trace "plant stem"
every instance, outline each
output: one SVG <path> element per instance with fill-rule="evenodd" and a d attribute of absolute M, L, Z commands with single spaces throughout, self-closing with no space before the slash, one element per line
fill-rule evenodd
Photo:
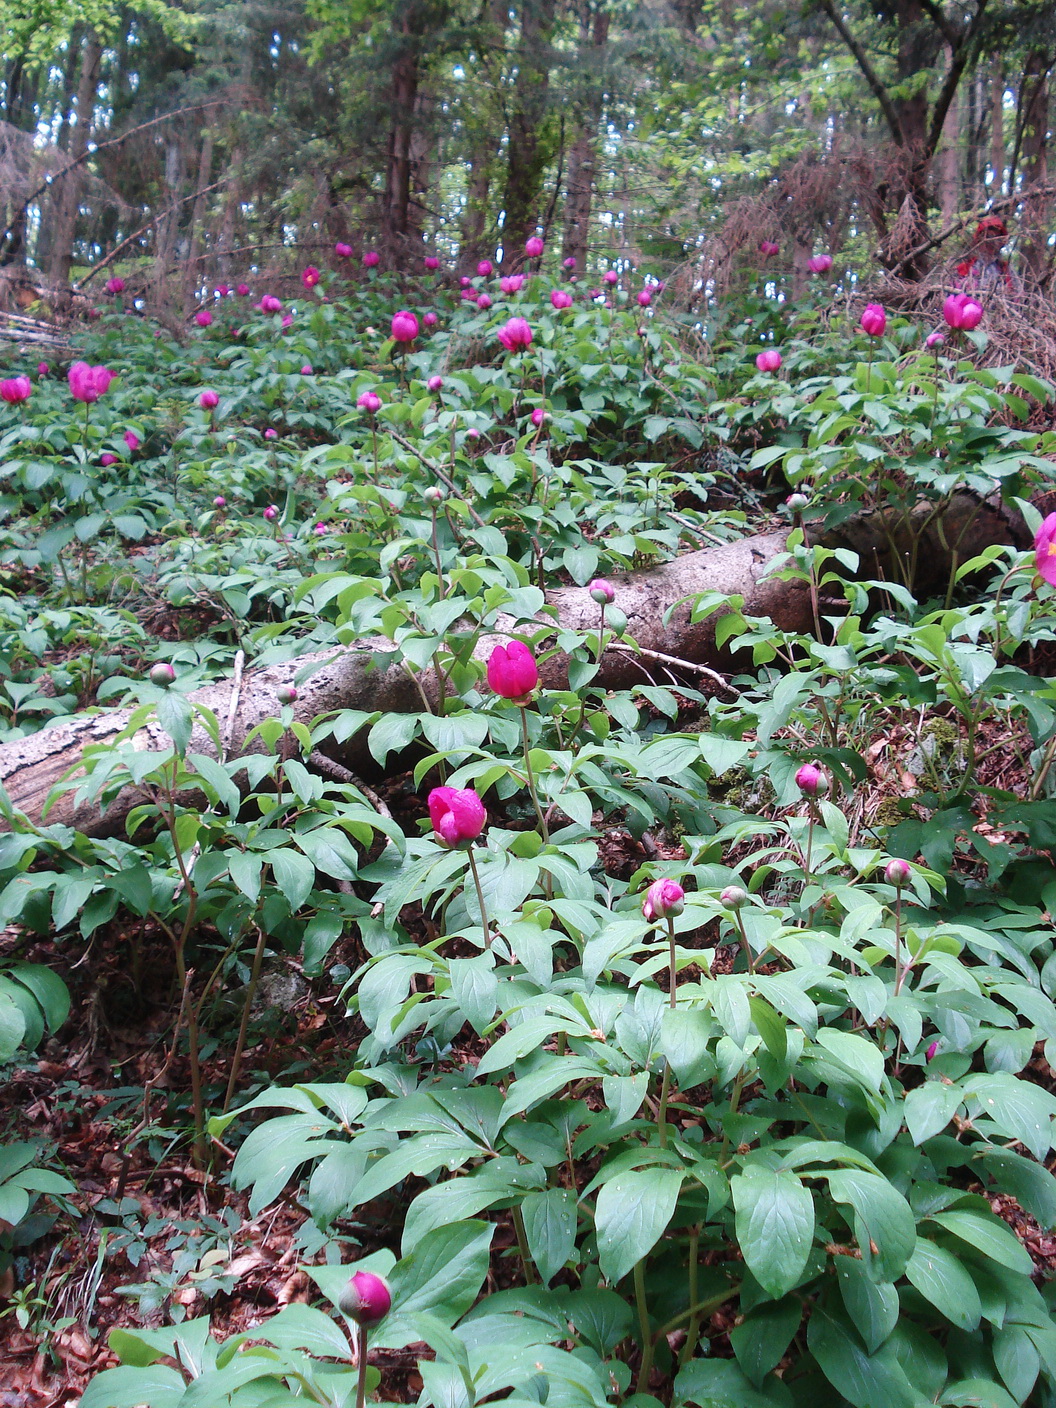
<path fill-rule="evenodd" d="M 642 1344 L 640 1365 L 636 1385 L 636 1393 L 647 1392 L 653 1359 L 653 1341 L 650 1332 L 648 1308 L 646 1301 L 644 1277 L 644 1257 L 635 1264 L 633 1275 L 636 1307 Z"/>
<path fill-rule="evenodd" d="M 699 1226 L 695 1226 L 690 1230 L 689 1243 L 688 1290 L 689 1303 L 692 1308 L 686 1340 L 679 1355 L 679 1367 L 683 1366 L 693 1356 L 699 1334 L 698 1279 Z"/>
<path fill-rule="evenodd" d="M 539 824 L 544 844 L 549 844 L 550 840 L 549 830 L 540 804 L 530 757 L 530 744 L 527 721 L 527 712 L 525 706 L 520 707 L 521 717 L 523 746 L 526 768 L 527 782 Z"/>
<path fill-rule="evenodd" d="M 442 600 L 445 595 L 445 588 L 442 564 L 442 560 L 438 536 L 438 517 L 435 505 L 432 509 L 432 522 L 431 535 L 438 580 L 438 597 Z"/>
<path fill-rule="evenodd" d="M 531 1284 L 535 1282 L 534 1266 L 528 1246 L 527 1236 L 521 1209 L 516 1203 L 512 1209 L 512 1219 L 526 1283 Z"/>
<path fill-rule="evenodd" d="M 895 943 L 894 947 L 895 967 L 895 977 L 894 996 L 899 996 L 905 976 L 905 971 L 901 962 L 901 926 L 902 894 L 901 887 L 896 890 L 895 923 Z"/>
<path fill-rule="evenodd" d="M 359 1327 L 357 1354 L 357 1375 L 356 1408 L 365 1408 L 366 1398 L 366 1380 L 368 1359 L 367 1350 L 367 1327 L 364 1325 Z"/>
<path fill-rule="evenodd" d="M 472 845 L 471 843 L 467 853 L 475 886 L 486 948 L 490 948 L 492 939 L 483 893 Z"/>
<path fill-rule="evenodd" d="M 749 972 L 754 974 L 755 970 L 755 961 L 748 940 L 741 912 L 738 910 L 736 913 L 736 921 L 739 933 L 742 950 L 744 954 Z"/>
<path fill-rule="evenodd" d="M 665 1057 L 665 1066 L 662 1081 L 660 1097 L 657 1115 L 657 1123 L 659 1140 L 661 1148 L 667 1148 L 668 1130 L 666 1115 L 670 1089 L 670 1066 Z"/>
<path fill-rule="evenodd" d="M 229 1108 L 236 1086 L 247 1036 L 252 1004 L 255 996 L 261 970 L 265 944 L 265 934 L 263 928 L 258 927 L 258 935 L 235 1048 L 232 1056 L 230 1072 L 222 1112 L 226 1113 Z"/>

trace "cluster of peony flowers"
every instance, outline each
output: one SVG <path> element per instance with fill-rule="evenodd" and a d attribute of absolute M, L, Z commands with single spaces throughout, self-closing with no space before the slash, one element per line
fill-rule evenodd
<path fill-rule="evenodd" d="M 68 373 L 68 384 L 74 398 L 87 404 L 93 403 L 107 392 L 116 374 L 103 366 L 91 366 L 82 360 L 72 363 Z"/>
<path fill-rule="evenodd" d="M 860 318 L 860 327 L 871 337 L 881 337 L 886 330 L 887 322 L 886 312 L 882 305 L 875 303 L 870 303 L 865 306 Z"/>
<path fill-rule="evenodd" d="M 496 331 L 498 339 L 506 351 L 515 352 L 526 350 L 533 342 L 533 331 L 525 318 L 521 317 L 514 317 Z"/>
<path fill-rule="evenodd" d="M 984 310 L 979 301 L 967 293 L 960 292 L 946 297 L 943 306 L 943 316 L 948 326 L 955 330 L 970 331 L 976 328 L 984 316 Z"/>
<path fill-rule="evenodd" d="M 12 378 L 0 380 L 0 397 L 5 403 L 13 405 L 21 404 L 27 401 L 32 393 L 32 384 L 28 376 L 23 374 Z"/>

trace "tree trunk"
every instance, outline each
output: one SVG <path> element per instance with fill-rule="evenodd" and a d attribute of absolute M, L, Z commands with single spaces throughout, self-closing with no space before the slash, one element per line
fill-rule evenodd
<path fill-rule="evenodd" d="M 1005 81 L 1002 57 L 998 55 L 992 60 L 991 125 L 990 162 L 993 177 L 991 191 L 993 197 L 1000 198 L 1004 189 L 1005 159 L 1004 138 L 1004 107 Z"/>
<path fill-rule="evenodd" d="M 1048 175 L 1049 87 L 1052 60 L 1043 52 L 1035 49 L 1028 57 L 1023 80 L 1025 94 L 1023 116 L 1022 145 L 1022 167 L 1024 187 L 1027 195 L 1021 210 L 1022 225 L 1026 236 L 1023 247 L 1023 262 L 1034 283 L 1044 286 L 1051 272 L 1051 254 L 1048 244 L 1053 205 L 1052 194 L 1042 194 L 1039 188 L 1045 185 Z"/>
<path fill-rule="evenodd" d="M 521 36 L 517 54 L 517 80 L 509 122 L 506 183 L 504 197 L 503 247 L 506 261 L 519 260 L 525 241 L 536 230 L 539 214 L 538 208 L 544 172 L 551 153 L 547 127 L 551 41 L 555 18 L 556 0 L 524 0 L 522 9 Z"/>
<path fill-rule="evenodd" d="M 202 273 L 198 263 L 198 256 L 200 245 L 200 236 L 206 201 L 206 189 L 210 184 L 213 156 L 213 133 L 208 127 L 203 134 L 199 164 L 197 192 L 191 211 L 186 262 L 183 281 L 183 316 L 188 317 L 196 301 Z"/>
<path fill-rule="evenodd" d="M 578 271 L 585 271 L 589 245 L 590 222 L 596 165 L 598 132 L 602 116 L 604 99 L 604 55 L 608 39 L 610 16 L 605 10 L 594 13 L 592 24 L 588 24 L 589 15 L 581 17 L 580 51 L 587 70 L 585 77 L 587 88 L 577 119 L 575 136 L 569 156 L 562 255 L 564 259 L 574 259 Z"/>
<path fill-rule="evenodd" d="M 734 657 L 715 642 L 719 612 L 693 622 L 687 600 L 709 592 L 741 596 L 745 615 L 767 617 L 783 630 L 804 633 L 813 628 L 809 594 L 801 584 L 772 580 L 763 574 L 785 547 L 787 533 L 775 532 L 688 554 L 660 566 L 614 579 L 618 604 L 628 617 L 628 633 L 643 651 L 639 657 L 616 640 L 605 653 L 595 682 L 604 688 L 620 688 L 643 680 L 698 679 L 691 666 L 728 667 Z M 422 708 L 421 688 L 434 706 L 438 698 L 437 678 L 430 669 L 412 678 L 400 663 L 374 669 L 373 661 L 394 649 L 387 639 L 371 639 L 247 672 L 233 707 L 229 754 L 237 757 L 252 729 L 277 712 L 276 690 L 282 684 L 297 680 L 296 718 L 304 723 L 333 710 L 417 712 Z M 125 791 L 102 813 L 94 803 L 76 803 L 73 790 L 59 793 L 45 819 L 42 814 L 54 786 L 80 762 L 87 746 L 110 743 L 128 724 L 133 711 L 118 709 L 81 717 L 0 745 L 0 780 L 13 806 L 35 823 L 62 823 L 94 835 L 118 834 L 130 810 L 144 799 L 137 792 Z M 963 561 L 991 544 L 1030 539 L 1022 523 L 966 494 L 957 496 L 940 523 L 930 523 L 915 541 L 921 561 L 937 566 L 950 563 L 949 544 L 957 544 Z M 859 553 L 864 573 L 892 568 L 892 554 L 902 557 L 911 550 L 915 535 L 886 512 L 860 515 L 818 539 L 834 546 L 849 546 Z M 582 587 L 550 591 L 546 602 L 553 614 L 538 622 L 576 631 L 596 630 L 599 609 Z M 232 687 L 225 682 L 192 692 L 189 698 L 215 712 L 223 734 L 232 704 Z M 557 651 L 541 665 L 544 686 L 567 688 L 568 655 Z M 138 751 L 168 749 L 169 738 L 153 723 L 140 728 L 128 745 Z M 363 730 L 342 746 L 337 759 L 354 767 L 371 764 Z M 190 751 L 215 756 L 216 751 L 205 729 L 195 726 Z M 509 634 L 484 637 L 473 652 L 482 662 Z M 514 631 L 515 622 L 498 622 L 500 632 Z M 922 524 L 928 512 L 925 504 L 917 517 Z M 522 636 L 533 628 L 520 626 L 515 633 Z M 250 751 L 263 749 L 258 738 Z"/>
<path fill-rule="evenodd" d="M 84 173 L 81 165 L 77 165 L 58 178 L 60 191 L 54 225 L 54 239 L 49 276 L 51 284 L 60 291 L 66 288 L 73 259 L 73 249 Z M 95 97 L 103 48 L 94 34 L 89 34 L 83 46 L 82 65 L 77 95 L 76 120 L 69 147 L 70 162 L 80 162 L 87 151 L 91 132 Z"/>
<path fill-rule="evenodd" d="M 398 269 L 407 263 L 412 171 L 411 151 L 414 133 L 414 118 L 419 82 L 419 65 L 417 39 L 412 26 L 413 14 L 410 10 L 401 17 L 400 39 L 391 70 L 390 115 L 383 211 L 384 244 L 389 264 Z"/>
<path fill-rule="evenodd" d="M 943 228 L 952 223 L 961 204 L 961 126 L 962 118 L 960 93 L 951 102 L 943 127 L 942 145 L 937 159 L 939 203 Z M 948 57 L 951 63 L 953 57 L 951 52 Z"/>
<path fill-rule="evenodd" d="M 217 244 L 218 267 L 223 277 L 230 278 L 235 270 L 231 253 L 236 243 L 237 224 L 240 213 L 242 193 L 240 175 L 244 159 L 244 153 L 241 147 L 236 146 L 231 152 L 228 168 L 229 175 L 220 233 Z M 343 234 L 335 237 L 342 238 Z"/>

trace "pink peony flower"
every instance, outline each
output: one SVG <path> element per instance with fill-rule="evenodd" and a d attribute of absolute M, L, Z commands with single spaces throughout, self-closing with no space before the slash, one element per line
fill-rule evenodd
<path fill-rule="evenodd" d="M 427 389 L 432 392 L 437 392 L 443 387 L 443 378 L 437 374 L 428 379 L 427 384 Z"/>
<path fill-rule="evenodd" d="M 407 310 L 401 310 L 393 316 L 391 326 L 391 336 L 397 343 L 409 343 L 414 341 L 419 334 L 420 329 L 417 317 L 411 312 Z"/>
<path fill-rule="evenodd" d="M 945 299 L 943 307 L 944 318 L 949 327 L 956 330 L 970 331 L 977 327 L 983 316 L 983 308 L 976 298 L 962 292 L 951 295 Z"/>
<path fill-rule="evenodd" d="M 831 254 L 820 254 L 812 257 L 808 262 L 808 270 L 812 273 L 816 274 L 828 272 L 832 268 L 833 260 Z"/>
<path fill-rule="evenodd" d="M 884 870 L 884 878 L 887 883 L 898 888 L 903 887 L 908 881 L 911 875 L 911 869 L 907 861 L 901 858 L 894 858 L 887 863 Z"/>
<path fill-rule="evenodd" d="M 466 276 L 462 276 L 460 279 L 460 287 L 464 290 L 470 287 L 471 280 Z"/>
<path fill-rule="evenodd" d="M 217 509 L 223 509 L 226 505 L 226 497 L 219 495 L 214 497 L 213 504 Z"/>
<path fill-rule="evenodd" d="M 376 413 L 382 404 L 380 396 L 374 391 L 369 390 L 360 394 L 357 400 L 357 407 L 367 411 L 372 414 Z"/>
<path fill-rule="evenodd" d="M 363 266 L 367 268 L 375 268 L 380 262 L 380 255 L 375 251 L 368 251 L 363 255 L 362 262 Z"/>
<path fill-rule="evenodd" d="M 352 247 L 346 243 L 342 242 L 337 242 L 334 247 L 334 253 L 336 257 L 344 259 L 351 259 L 353 252 Z"/>
<path fill-rule="evenodd" d="M 603 282 L 609 285 L 615 285 L 618 281 L 619 276 L 617 271 L 610 269 L 603 274 Z"/>
<path fill-rule="evenodd" d="M 509 295 L 517 294 L 525 284 L 525 276 L 520 274 L 501 277 L 500 286 L 504 294 Z"/>
<path fill-rule="evenodd" d="M 497 330 L 497 337 L 504 348 L 511 352 L 523 351 L 529 347 L 533 340 L 533 331 L 525 318 L 521 317 L 514 317 Z"/>
<path fill-rule="evenodd" d="M 440 260 L 435 256 L 425 256 L 423 262 L 426 270 L 432 272 L 438 270 L 440 266 Z"/>
<path fill-rule="evenodd" d="M 486 311 L 492 307 L 492 300 L 487 293 L 481 293 L 476 300 L 476 304 L 481 310 Z"/>
<path fill-rule="evenodd" d="M 945 343 L 945 337 L 940 331 L 934 331 L 925 338 L 925 345 L 927 349 L 932 349 Z"/>
<path fill-rule="evenodd" d="M 105 452 L 100 457 L 100 465 L 104 467 L 108 467 L 114 464 L 118 463 L 118 456 L 110 452 Z"/>
<path fill-rule="evenodd" d="M 764 240 L 759 243 L 758 248 L 760 253 L 765 257 L 770 257 L 778 253 L 780 247 L 778 243 Z"/>
<path fill-rule="evenodd" d="M 430 819 L 438 842 L 445 847 L 452 848 L 476 839 L 481 833 L 487 821 L 487 814 L 483 802 L 473 789 L 458 789 L 446 786 L 431 789 L 428 798 Z"/>
<path fill-rule="evenodd" d="M 199 404 L 203 409 L 212 410 L 216 408 L 219 402 L 219 397 L 215 390 L 210 389 L 206 389 L 199 395 Z"/>
<path fill-rule="evenodd" d="M 269 505 L 264 509 L 263 514 L 264 519 L 270 522 L 272 522 L 278 518 L 278 507 L 274 505 Z"/>
<path fill-rule="evenodd" d="M 241 297 L 245 297 L 249 295 L 250 291 L 249 286 L 244 283 L 237 284 L 236 291 L 237 295 Z"/>
<path fill-rule="evenodd" d="M 525 253 L 528 258 L 538 258 L 544 253 L 544 241 L 538 236 L 532 236 L 526 241 L 525 248 Z"/>
<path fill-rule="evenodd" d="M 304 364 L 300 370 L 302 375 L 309 376 L 313 375 L 313 367 L 309 364 Z"/>
<path fill-rule="evenodd" d="M 649 290 L 643 289 L 637 294 L 637 301 L 640 307 L 648 307 L 651 303 L 652 296 Z"/>
<path fill-rule="evenodd" d="M 487 681 L 492 690 L 501 697 L 521 703 L 525 702 L 539 682 L 539 672 L 533 653 L 527 645 L 515 639 L 507 646 L 499 645 L 494 648 L 487 663 Z"/>
<path fill-rule="evenodd" d="M 328 526 L 322 522 L 317 522 L 314 526 L 313 532 L 317 536 L 322 536 L 328 533 Z"/>
<path fill-rule="evenodd" d="M 673 879 L 665 878 L 653 882 L 648 888 L 642 906 L 642 912 L 647 922 L 654 923 L 669 917 L 675 917 L 683 912 L 685 895 L 683 887 Z"/>
<path fill-rule="evenodd" d="M 267 314 L 273 314 L 281 311 L 282 307 L 282 303 L 276 296 L 269 294 L 265 294 L 261 299 L 259 306 L 261 311 Z"/>
<path fill-rule="evenodd" d="M 864 308 L 860 318 L 860 327 L 871 337 L 882 337 L 886 329 L 887 321 L 886 312 L 882 305 L 874 303 L 868 303 Z"/>
<path fill-rule="evenodd" d="M 13 378 L 0 380 L 0 397 L 5 403 L 13 405 L 21 404 L 27 401 L 32 393 L 32 385 L 28 376 L 19 375 Z"/>
<path fill-rule="evenodd" d="M 116 374 L 101 365 L 93 367 L 82 361 L 72 363 L 68 373 L 68 384 L 74 398 L 89 404 L 94 402 L 107 392 Z"/>
<path fill-rule="evenodd" d="M 229 286 L 225 284 L 220 284 L 214 288 L 214 295 L 219 298 L 225 298 L 231 294 L 231 290 Z"/>
<path fill-rule="evenodd" d="M 543 425 L 547 418 L 546 412 L 541 408 L 535 408 L 531 413 L 530 418 L 532 425 L 537 428 Z"/>
<path fill-rule="evenodd" d="M 212 315 L 208 310 L 202 309 L 195 316 L 195 321 L 197 325 L 203 328 L 210 326 L 213 320 Z"/>
<path fill-rule="evenodd" d="M 484 259 L 477 263 L 477 275 L 483 278 L 491 276 L 493 272 L 493 265 L 490 260 Z"/>
<path fill-rule="evenodd" d="M 1056 512 L 1049 514 L 1040 525 L 1034 542 L 1035 556 L 1035 568 L 1042 579 L 1051 585 L 1056 585 Z"/>
<path fill-rule="evenodd" d="M 50 372 L 49 365 L 44 361 L 38 363 L 37 371 L 39 376 L 43 378 L 48 376 Z"/>
<path fill-rule="evenodd" d="M 273 428 L 267 428 L 264 433 L 264 439 L 271 440 L 277 438 L 278 434 L 277 430 Z"/>
<path fill-rule="evenodd" d="M 320 282 L 320 272 L 318 267 L 309 265 L 302 272 L 301 278 L 302 284 L 306 290 L 311 290 Z"/>
<path fill-rule="evenodd" d="M 755 359 L 755 363 L 759 372 L 776 372 L 782 366 L 782 358 L 780 353 L 777 349 L 771 348 L 758 353 Z"/>
<path fill-rule="evenodd" d="M 387 1282 L 381 1277 L 369 1271 L 360 1271 L 353 1274 L 339 1298 L 339 1309 L 347 1316 L 361 1326 L 371 1327 L 379 1323 L 391 1309 L 391 1294 Z"/>
<path fill-rule="evenodd" d="M 589 583 L 588 590 L 593 600 L 600 605 L 607 605 L 613 602 L 616 594 L 613 584 L 606 579 L 594 579 Z"/>
<path fill-rule="evenodd" d="M 424 326 L 431 329 L 436 326 L 438 322 L 438 316 L 432 311 L 425 313 L 422 320 Z"/>
<path fill-rule="evenodd" d="M 815 765 L 810 763 L 800 766 L 795 775 L 795 783 L 804 795 L 811 798 L 823 796 L 829 791 L 829 781 L 825 773 Z"/>
<path fill-rule="evenodd" d="M 141 441 L 139 436 L 134 432 L 130 430 L 126 430 L 122 436 L 130 452 L 134 452 L 140 447 Z"/>
<path fill-rule="evenodd" d="M 294 318 L 292 314 L 286 312 L 281 319 L 281 325 L 284 330 L 288 329 L 293 324 Z"/>
<path fill-rule="evenodd" d="M 467 438 L 474 441 L 480 438 L 480 430 L 474 427 L 470 427 L 466 432 Z"/>
<path fill-rule="evenodd" d="M 573 298 L 570 293 L 562 289 L 554 289 L 551 291 L 550 298 L 551 303 L 555 311 L 561 311 L 573 305 Z"/>
<path fill-rule="evenodd" d="M 576 259 L 573 257 L 569 257 L 563 260 L 563 267 L 567 270 L 573 270 L 576 266 Z"/>
<path fill-rule="evenodd" d="M 125 282 L 121 277 L 110 277 L 105 286 L 107 292 L 113 295 L 117 295 L 123 292 L 126 287 Z"/>

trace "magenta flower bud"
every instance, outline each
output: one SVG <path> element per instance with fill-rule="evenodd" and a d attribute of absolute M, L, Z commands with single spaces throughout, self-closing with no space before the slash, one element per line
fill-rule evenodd
<path fill-rule="evenodd" d="M 94 403 L 99 397 L 107 392 L 115 374 L 103 366 L 92 366 L 82 361 L 72 363 L 68 373 L 68 383 L 73 397 L 87 404 Z"/>
<path fill-rule="evenodd" d="M 105 452 L 100 457 L 100 465 L 103 467 L 108 467 L 118 462 L 118 456 L 110 452 Z"/>
<path fill-rule="evenodd" d="M 471 427 L 466 432 L 468 438 L 475 441 L 480 438 L 480 432 L 477 428 Z"/>
<path fill-rule="evenodd" d="M 230 295 L 231 291 L 230 287 L 225 284 L 219 284 L 214 289 L 214 294 L 216 297 L 221 299 Z"/>
<path fill-rule="evenodd" d="M 280 312 L 282 308 L 282 303 L 277 297 L 271 294 L 265 294 L 261 299 L 259 307 L 265 314 L 272 314 Z"/>
<path fill-rule="evenodd" d="M 23 374 L 10 379 L 0 380 L 0 397 L 5 403 L 13 405 L 21 404 L 27 401 L 32 393 L 32 385 L 29 378 Z"/>
<path fill-rule="evenodd" d="M 287 330 L 293 323 L 294 319 L 293 314 L 287 313 L 283 315 L 281 322 L 282 330 Z"/>
<path fill-rule="evenodd" d="M 422 321 L 424 326 L 431 329 L 437 325 L 438 319 L 437 314 L 431 311 L 424 314 Z"/>
<path fill-rule="evenodd" d="M 945 337 L 940 331 L 934 331 L 925 338 L 925 345 L 927 349 L 932 349 L 945 343 Z"/>
<path fill-rule="evenodd" d="M 526 241 L 525 248 L 525 253 L 528 258 L 538 258 L 544 253 L 544 241 L 538 236 L 532 236 Z"/>
<path fill-rule="evenodd" d="M 487 821 L 486 808 L 474 789 L 457 789 L 445 786 L 432 789 L 428 797 L 428 805 L 431 821 L 437 841 L 443 846 L 452 848 L 476 839 L 481 833 Z"/>
<path fill-rule="evenodd" d="M 362 265 L 367 268 L 375 268 L 380 262 L 380 255 L 375 251 L 368 251 L 363 256 L 362 261 Z"/>
<path fill-rule="evenodd" d="M 208 410 L 212 410 L 216 408 L 219 402 L 219 397 L 215 390 L 210 389 L 206 389 L 199 395 L 199 403 L 202 408 Z"/>
<path fill-rule="evenodd" d="M 48 376 L 50 371 L 49 364 L 44 361 L 39 362 L 37 367 L 38 375 L 43 378 Z"/>
<path fill-rule="evenodd" d="M 900 858 L 894 858 L 887 863 L 884 870 L 884 878 L 887 883 L 897 888 L 901 888 L 909 881 L 911 874 L 911 868 L 905 860 Z"/>
<path fill-rule="evenodd" d="M 278 686 L 276 692 L 276 696 L 280 704 L 284 706 L 292 705 L 298 699 L 298 692 L 295 686 L 289 683 L 285 683 Z"/>
<path fill-rule="evenodd" d="M 464 290 L 470 287 L 471 280 L 466 276 L 462 276 L 460 279 L 460 287 Z"/>
<path fill-rule="evenodd" d="M 409 343 L 414 341 L 419 334 L 419 323 L 417 317 L 411 312 L 407 310 L 402 310 L 393 316 L 391 326 L 391 336 L 397 343 Z"/>
<path fill-rule="evenodd" d="M 485 311 L 491 308 L 492 304 L 492 300 L 487 293 L 481 293 L 476 300 L 477 307 Z"/>
<path fill-rule="evenodd" d="M 353 1274 L 340 1296 L 338 1304 L 341 1312 L 361 1326 L 370 1327 L 377 1325 L 389 1312 L 392 1301 L 389 1286 L 383 1278 L 371 1272 L 361 1271 Z"/>
<path fill-rule="evenodd" d="M 477 274 L 481 277 L 488 277 L 492 275 L 493 271 L 493 265 L 490 260 L 484 259 L 477 263 Z"/>
<path fill-rule="evenodd" d="M 574 300 L 572 295 L 565 290 L 559 289 L 555 289 L 551 291 L 550 298 L 553 308 L 557 311 L 561 311 L 572 306 Z"/>
<path fill-rule="evenodd" d="M 334 253 L 336 257 L 344 259 L 351 259 L 353 252 L 352 247 L 346 243 L 342 242 L 337 242 L 334 247 Z"/>
<path fill-rule="evenodd" d="M 424 256 L 424 266 L 427 271 L 433 272 L 439 269 L 440 265 L 440 260 L 435 256 Z"/>
<path fill-rule="evenodd" d="M 487 664 L 487 681 L 492 690 L 501 697 L 520 703 L 524 703 L 539 684 L 539 673 L 535 658 L 529 647 L 521 641 L 514 639 L 508 646 L 498 645 L 493 649 Z"/>
<path fill-rule="evenodd" d="M 934 1058 L 938 1052 L 939 1044 L 939 1040 L 934 1040 L 927 1046 L 925 1054 L 926 1061 L 930 1063 Z"/>
<path fill-rule="evenodd" d="M 815 274 L 828 272 L 832 268 L 833 260 L 830 254 L 824 253 L 812 257 L 808 262 L 808 270 Z"/>
<path fill-rule="evenodd" d="M 439 507 L 445 500 L 446 494 L 443 488 L 438 485 L 431 485 L 424 489 L 422 495 L 424 502 L 432 508 Z"/>
<path fill-rule="evenodd" d="M 123 438 L 130 452 L 134 452 L 140 447 L 141 441 L 138 435 L 129 429 L 124 432 Z"/>
<path fill-rule="evenodd" d="M 213 504 L 217 509 L 223 509 L 226 505 L 226 497 L 219 495 L 214 497 Z"/>
<path fill-rule="evenodd" d="M 244 283 L 239 283 L 236 287 L 236 292 L 239 297 L 246 297 L 250 294 L 250 289 L 248 285 Z"/>
<path fill-rule="evenodd" d="M 802 765 L 795 774 L 795 781 L 797 786 L 806 797 L 813 798 L 823 796 L 829 791 L 829 780 L 825 773 L 814 764 L 808 763 Z"/>
<path fill-rule="evenodd" d="M 264 439 L 271 440 L 277 438 L 278 432 L 273 428 L 267 428 L 264 433 Z"/>
<path fill-rule="evenodd" d="M 759 243 L 758 248 L 760 253 L 765 257 L 770 257 L 778 253 L 780 247 L 778 243 L 764 240 Z"/>
<path fill-rule="evenodd" d="M 1034 545 L 1036 571 L 1043 580 L 1051 585 L 1056 585 L 1056 512 L 1049 514 L 1042 522 L 1036 535 Z"/>
<path fill-rule="evenodd" d="M 525 276 L 522 274 L 504 276 L 500 281 L 500 286 L 504 294 L 511 295 L 518 293 L 523 287 L 525 283 Z"/>
<path fill-rule="evenodd" d="M 610 605 L 615 599 L 616 592 L 613 584 L 606 579 L 596 578 L 589 583 L 588 590 L 593 600 L 600 605 Z"/>
<path fill-rule="evenodd" d="M 498 339 L 506 351 L 515 352 L 522 351 L 531 345 L 533 338 L 533 331 L 524 317 L 514 317 L 496 331 Z"/>
<path fill-rule="evenodd" d="M 785 503 L 790 512 L 795 513 L 802 512 L 809 504 L 809 500 L 808 496 L 800 492 L 792 493 L 786 500 Z"/>
<path fill-rule="evenodd" d="M 302 272 L 301 278 L 302 284 L 306 290 L 311 290 L 319 283 L 321 275 L 319 269 L 315 266 L 308 265 Z"/>
<path fill-rule="evenodd" d="M 427 389 L 432 392 L 437 392 L 443 387 L 443 378 L 437 374 L 428 379 L 427 384 Z"/>
<path fill-rule="evenodd" d="M 637 303 L 642 307 L 648 307 L 651 303 L 651 293 L 646 289 L 642 289 L 637 296 Z"/>
<path fill-rule="evenodd" d="M 782 358 L 780 352 L 772 348 L 760 352 L 755 359 L 756 368 L 761 372 L 772 373 L 780 369 L 782 362 Z"/>
<path fill-rule="evenodd" d="M 541 408 L 536 408 L 531 411 L 530 420 L 533 426 L 538 428 L 544 424 L 548 417 L 546 412 Z"/>
<path fill-rule="evenodd" d="M 328 526 L 322 522 L 317 522 L 314 527 L 313 531 L 316 536 L 326 535 L 328 532 Z"/>
<path fill-rule="evenodd" d="M 301 375 L 310 376 L 314 374 L 312 366 L 309 364 L 305 364 L 301 369 Z"/>
<path fill-rule="evenodd" d="M 164 688 L 175 682 L 176 674 L 172 664 L 160 662 L 151 667 L 149 673 L 149 679 L 157 687 Z"/>
<path fill-rule="evenodd" d="M 382 404 L 380 396 L 374 391 L 369 390 L 360 394 L 357 400 L 357 407 L 365 410 L 372 414 L 376 413 Z"/>
<path fill-rule="evenodd" d="M 653 882 L 648 888 L 642 907 L 642 914 L 648 922 L 653 923 L 682 914 L 685 906 L 685 893 L 683 887 L 676 881 L 666 878 Z"/>
<path fill-rule="evenodd" d="M 573 270 L 576 266 L 576 259 L 573 257 L 569 257 L 563 260 L 563 267 L 567 270 Z"/>
<path fill-rule="evenodd" d="M 121 277 L 110 277 L 105 286 L 107 292 L 113 295 L 117 295 L 123 292 L 126 286 L 125 282 Z"/>
<path fill-rule="evenodd" d="M 210 326 L 213 320 L 212 315 L 208 310 L 202 309 L 195 316 L 195 321 L 197 325 L 203 328 Z"/>
<path fill-rule="evenodd" d="M 719 897 L 722 904 L 728 909 L 734 911 L 740 910 L 748 902 L 748 895 L 742 887 L 735 885 L 731 885 L 722 890 Z"/>
<path fill-rule="evenodd" d="M 962 292 L 950 296 L 944 301 L 943 312 L 947 324 L 953 329 L 970 331 L 977 327 L 984 314 L 982 305 L 972 296 Z"/>
<path fill-rule="evenodd" d="M 618 281 L 619 276 L 617 271 L 610 269 L 604 273 L 603 278 L 604 283 L 611 286 L 615 285 Z"/>
<path fill-rule="evenodd" d="M 887 320 L 886 312 L 882 305 L 875 303 L 869 303 L 864 308 L 860 318 L 860 326 L 869 336 L 876 337 L 882 336 L 886 330 Z"/>
<path fill-rule="evenodd" d="M 274 505 L 269 505 L 264 509 L 263 514 L 264 519 L 270 522 L 272 522 L 278 518 L 278 507 Z"/>

